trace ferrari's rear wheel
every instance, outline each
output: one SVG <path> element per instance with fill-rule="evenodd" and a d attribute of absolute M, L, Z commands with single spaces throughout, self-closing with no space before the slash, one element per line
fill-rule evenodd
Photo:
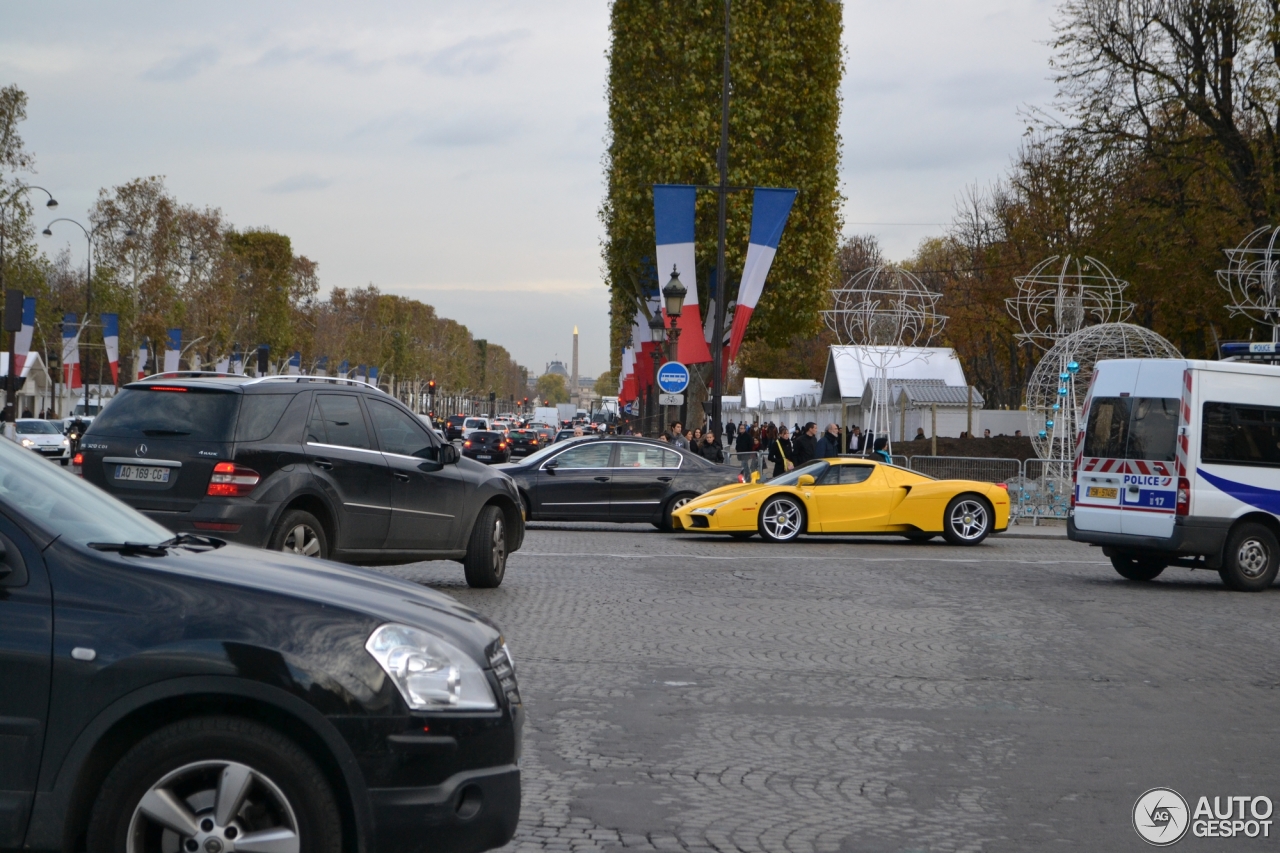
<path fill-rule="evenodd" d="M 758 527 L 761 536 L 767 543 L 787 542 L 795 539 L 805 530 L 805 517 L 803 508 L 796 499 L 788 495 L 775 495 L 766 502 L 760 511 Z"/>
<path fill-rule="evenodd" d="M 978 495 L 964 494 L 952 499 L 944 512 L 944 535 L 948 542 L 954 545 L 976 545 L 982 542 L 991 532 L 994 522 L 994 514 L 989 503 Z"/>

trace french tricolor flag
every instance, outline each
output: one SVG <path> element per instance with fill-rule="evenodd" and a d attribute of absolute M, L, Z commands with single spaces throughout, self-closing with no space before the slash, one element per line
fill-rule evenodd
<path fill-rule="evenodd" d="M 23 302 L 22 321 L 21 329 L 18 333 L 15 345 L 16 375 L 21 376 L 26 361 L 31 351 L 36 310 L 36 297 L 25 297 Z"/>
<path fill-rule="evenodd" d="M 163 372 L 170 373 L 179 371 L 181 349 L 182 333 L 181 328 L 167 329 L 167 342 L 163 357 L 164 361 Z"/>
<path fill-rule="evenodd" d="M 703 332 L 695 265 L 695 233 L 696 187 L 687 185 L 670 185 L 658 184 L 653 187 L 656 245 L 656 267 L 659 291 L 665 286 L 675 271 L 688 291 L 678 323 L 681 332 L 677 360 L 687 365 L 711 362 L 711 356 Z"/>
<path fill-rule="evenodd" d="M 739 287 L 730 340 L 729 362 L 734 361 L 741 346 L 747 325 L 760 296 L 797 193 L 796 189 L 764 188 L 758 187 L 753 190 L 753 208 L 749 244 L 741 282 Z"/>
<path fill-rule="evenodd" d="M 101 313 L 101 319 L 103 326 L 103 339 L 114 385 L 119 385 L 119 319 L 117 313 Z"/>
<path fill-rule="evenodd" d="M 62 350 L 62 373 L 63 383 L 73 389 L 82 387 L 79 342 L 79 334 L 80 330 L 77 320 L 77 315 L 73 313 L 66 313 L 64 317 L 62 328 L 63 345 Z"/>
<path fill-rule="evenodd" d="M 147 374 L 146 369 L 149 358 L 149 340 L 145 338 L 136 353 L 135 364 L 136 380 L 143 380 Z"/>

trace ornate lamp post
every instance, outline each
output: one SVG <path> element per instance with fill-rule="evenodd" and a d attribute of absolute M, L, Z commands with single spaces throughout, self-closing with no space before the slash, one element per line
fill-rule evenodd
<path fill-rule="evenodd" d="M 45 206 L 52 211 L 58 207 L 58 202 L 46 188 L 30 185 L 24 185 L 16 188 L 0 207 L 0 294 L 7 294 L 5 276 L 7 263 L 5 242 L 7 233 L 9 211 L 21 196 L 31 190 L 38 190 L 49 196 Z M 5 401 L 5 421 L 13 424 L 16 420 L 17 414 L 15 397 L 17 388 L 16 357 L 16 332 L 11 332 L 9 344 L 9 368 L 4 379 Z"/>
<path fill-rule="evenodd" d="M 651 416 L 657 417 L 657 403 L 656 399 L 658 370 L 662 359 L 661 346 L 665 341 L 666 335 L 665 323 L 660 313 L 655 312 L 649 321 L 651 341 L 655 345 L 651 351 L 651 355 L 653 362 L 653 382 L 648 395 L 651 408 Z"/>
<path fill-rule="evenodd" d="M 687 294 L 687 289 L 679 279 L 677 267 L 673 266 L 671 278 L 667 284 L 662 290 L 665 312 L 670 321 L 668 356 L 668 361 L 677 361 L 679 356 L 678 342 L 681 331 L 678 324 L 682 311 L 683 303 Z M 668 423 L 672 420 L 669 406 L 666 412 L 666 418 Z"/>

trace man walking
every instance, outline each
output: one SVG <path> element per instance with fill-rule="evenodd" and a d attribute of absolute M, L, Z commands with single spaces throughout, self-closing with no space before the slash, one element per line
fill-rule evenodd
<path fill-rule="evenodd" d="M 683 434 L 683 427 L 682 423 L 677 421 L 672 423 L 671 428 L 671 436 L 670 440 L 673 445 L 687 449 L 690 447 L 687 439 Z"/>
<path fill-rule="evenodd" d="M 798 467 L 817 458 L 816 422 L 807 422 L 793 441 L 793 464 Z"/>
<path fill-rule="evenodd" d="M 827 426 L 825 433 L 818 441 L 816 447 L 816 454 L 815 458 L 823 459 L 836 457 L 840 455 L 840 438 L 837 425 L 832 423 Z"/>

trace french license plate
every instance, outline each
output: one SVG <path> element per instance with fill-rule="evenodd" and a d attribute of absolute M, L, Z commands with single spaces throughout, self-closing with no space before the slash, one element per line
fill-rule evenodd
<path fill-rule="evenodd" d="M 1087 487 L 1087 497 L 1093 498 L 1110 499 L 1115 499 L 1118 495 L 1118 488 L 1110 487 Z"/>
<path fill-rule="evenodd" d="M 115 480 L 121 480 L 154 483 L 168 483 L 170 475 L 170 468 L 160 466 L 129 465 L 116 465 Z"/>
<path fill-rule="evenodd" d="M 492 459 L 492 455 L 486 455 L 477 455 L 477 459 L 483 461 L 488 461 Z"/>

